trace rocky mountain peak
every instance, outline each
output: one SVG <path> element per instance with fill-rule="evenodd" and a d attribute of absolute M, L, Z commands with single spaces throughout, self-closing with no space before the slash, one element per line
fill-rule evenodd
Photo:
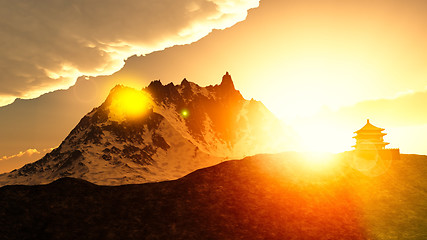
<path fill-rule="evenodd" d="M 231 76 L 227 71 L 226 74 L 223 76 L 222 81 L 220 85 L 221 86 L 224 88 L 226 88 L 232 90 L 236 90 L 234 86 L 234 84 L 232 80 Z"/>
<path fill-rule="evenodd" d="M 189 81 L 185 78 L 184 78 L 181 83 L 182 86 L 190 86 L 190 85 Z"/>

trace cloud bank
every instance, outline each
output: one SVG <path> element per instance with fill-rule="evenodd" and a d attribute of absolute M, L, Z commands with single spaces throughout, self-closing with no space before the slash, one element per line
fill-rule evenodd
<path fill-rule="evenodd" d="M 16 98 L 32 98 L 49 91 L 73 85 L 79 75 L 94 76 L 111 74 L 124 66 L 124 60 L 133 55 L 142 55 L 176 45 L 186 44 L 196 41 L 205 36 L 214 29 L 223 29 L 245 19 L 248 9 L 258 7 L 259 0 L 84 0 L 26 0 L 18 1 L 0 0 L 0 106 L 10 103 Z"/>
<path fill-rule="evenodd" d="M 26 164 L 31 163 L 43 157 L 44 155 L 53 150 L 53 148 L 48 148 L 46 149 L 40 150 L 40 151 L 36 149 L 28 149 L 26 150 L 10 156 L 6 156 L 0 157 L 0 174 L 5 172 L 9 172 L 15 169 L 16 169 L 20 168 Z"/>

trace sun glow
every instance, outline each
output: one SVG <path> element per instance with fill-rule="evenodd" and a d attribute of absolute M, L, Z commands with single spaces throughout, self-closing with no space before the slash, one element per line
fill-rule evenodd
<path fill-rule="evenodd" d="M 274 173 L 270 173 L 280 178 L 284 173 L 283 177 L 289 177 L 297 181 L 302 181 L 306 182 L 319 183 L 326 181 L 329 181 L 336 177 L 341 170 L 340 169 L 343 165 L 343 160 L 345 160 L 342 155 L 309 152 L 311 153 L 295 152 L 284 152 L 282 153 L 269 156 L 273 161 L 269 163 L 265 163 L 264 167 L 271 169 Z"/>
<path fill-rule="evenodd" d="M 297 151 L 308 152 L 316 152 L 339 153 L 344 151 L 351 150 L 351 147 L 354 143 L 354 139 L 352 138 L 354 129 L 349 127 L 344 123 L 329 121 L 322 119 L 318 118 L 315 118 L 304 121 L 297 122 L 292 125 L 296 131 L 298 144 Z"/>
<path fill-rule="evenodd" d="M 332 154 L 321 152 L 305 152 L 307 153 L 303 153 L 303 157 L 304 165 L 308 168 L 314 171 L 323 171 L 336 167 L 336 160 Z"/>
<path fill-rule="evenodd" d="M 150 109 L 154 106 L 150 94 L 144 91 L 140 91 L 130 88 L 122 88 L 114 93 L 112 101 L 110 107 L 110 119 L 116 121 L 120 121 L 138 118 L 140 117 Z"/>

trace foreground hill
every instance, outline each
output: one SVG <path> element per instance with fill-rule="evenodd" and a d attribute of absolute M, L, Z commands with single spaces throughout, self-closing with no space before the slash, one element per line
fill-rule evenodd
<path fill-rule="evenodd" d="M 421 155 L 415 155 L 401 154 L 400 160 L 396 160 L 391 163 L 380 171 L 367 172 L 363 171 L 364 177 L 358 179 L 352 184 L 360 197 L 359 208 L 362 212 L 364 227 L 367 231 L 371 239 L 384 239 L 388 240 L 401 239 L 423 240 L 427 238 L 427 156 Z"/>
<path fill-rule="evenodd" d="M 0 239 L 281 239 L 427 239 L 427 179 L 425 175 L 427 168 L 427 156 L 405 155 L 375 176 L 349 167 L 342 155 L 334 156 L 325 164 L 314 163 L 312 158 L 293 153 L 259 155 L 241 160 L 228 161 L 215 166 L 199 170 L 177 180 L 164 182 L 117 186 L 100 186 L 78 179 L 64 178 L 47 185 L 29 186 L 7 186 L 0 188 Z"/>
<path fill-rule="evenodd" d="M 71 177 L 84 179 L 99 184 L 116 185 L 128 183 L 141 183 L 176 179 L 200 168 L 211 166 L 227 159 L 238 159 L 254 154 L 275 152 L 286 147 L 287 134 L 283 130 L 279 120 L 260 102 L 253 100 L 246 100 L 234 86 L 231 76 L 227 73 L 222 79 L 221 84 L 213 86 L 201 87 L 184 79 L 179 85 L 170 84 L 164 85 L 159 81 L 154 81 L 142 91 L 121 86 L 117 86 L 112 90 L 104 103 L 83 117 L 77 125 L 59 146 L 40 160 L 12 172 L 0 175 L 0 186 L 11 184 L 41 184 L 51 182 L 62 177 Z"/>
<path fill-rule="evenodd" d="M 0 189 L 0 239 L 7 239 L 365 239 L 357 197 L 349 181 L 359 175 L 356 171 L 336 165 L 328 171 L 320 172 L 307 166 L 301 155 L 291 153 L 272 155 L 261 155 L 240 160 L 225 162 L 215 166 L 199 170 L 180 179 L 166 182 L 137 185 L 111 186 L 100 186 L 78 179 L 64 178 L 47 185 L 33 186 L 6 186 Z"/>

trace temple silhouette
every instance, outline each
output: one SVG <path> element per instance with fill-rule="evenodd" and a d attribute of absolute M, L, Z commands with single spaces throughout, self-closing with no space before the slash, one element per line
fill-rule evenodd
<path fill-rule="evenodd" d="M 361 158 L 367 160 L 372 160 L 380 161 L 388 160 L 386 161 L 400 159 L 400 149 L 396 148 L 389 149 L 385 147 L 390 143 L 385 142 L 383 138 L 387 134 L 382 132 L 386 129 L 377 127 L 371 124 L 367 118 L 367 123 L 360 129 L 354 132 L 357 136 L 352 137 L 356 139 L 356 143 L 353 147 L 356 149 L 353 152 L 353 157 Z"/>

